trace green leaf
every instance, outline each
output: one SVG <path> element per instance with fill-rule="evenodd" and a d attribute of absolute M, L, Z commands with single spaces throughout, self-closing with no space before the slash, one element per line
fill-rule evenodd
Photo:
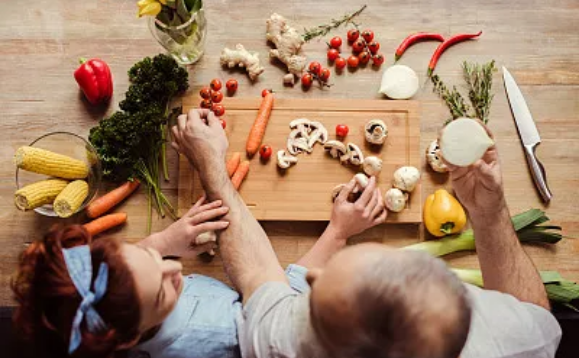
<path fill-rule="evenodd" d="M 181 24 L 185 23 L 190 20 L 191 15 L 185 3 L 185 0 L 176 0 L 176 6 L 177 14 L 181 21 L 180 25 Z"/>

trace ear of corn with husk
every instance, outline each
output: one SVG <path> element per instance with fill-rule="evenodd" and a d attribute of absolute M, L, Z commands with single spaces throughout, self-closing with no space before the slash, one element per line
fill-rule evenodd
<path fill-rule="evenodd" d="M 68 184 L 62 192 L 54 199 L 53 208 L 54 212 L 59 216 L 65 218 L 69 217 L 75 213 L 80 207 L 88 195 L 89 186 L 84 180 L 77 180 Z"/>
<path fill-rule="evenodd" d="M 44 180 L 31 184 L 19 189 L 15 193 L 15 198 L 14 198 L 16 207 L 21 210 L 30 210 L 53 202 L 59 193 L 66 187 L 68 183 L 66 180 L 58 179 L 47 179 L 49 180 Z"/>
<path fill-rule="evenodd" d="M 53 177 L 68 179 L 83 179 L 87 177 L 89 173 L 89 168 L 85 162 L 63 155 L 39 148 L 24 146 L 19 148 L 15 154 L 14 159 L 15 164 L 20 168 L 24 170 Z"/>

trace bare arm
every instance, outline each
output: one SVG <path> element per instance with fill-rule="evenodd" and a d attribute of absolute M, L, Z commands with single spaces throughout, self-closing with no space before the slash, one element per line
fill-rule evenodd
<path fill-rule="evenodd" d="M 187 157 L 192 165 L 198 170 L 202 184 L 209 200 L 219 200 L 230 210 L 223 219 L 230 223 L 228 228 L 220 233 L 219 240 L 219 245 L 226 271 L 236 288 L 241 291 L 245 302 L 255 290 L 264 283 L 270 281 L 288 282 L 265 232 L 252 215 L 230 181 L 225 168 L 225 155 L 228 145 L 225 134 L 217 117 L 207 110 L 192 110 L 186 115 L 179 116 L 178 125 L 172 128 L 174 142 L 172 146 Z"/>
<path fill-rule="evenodd" d="M 519 242 L 512 224 L 504 195 L 500 165 L 497 151 L 494 147 L 489 149 L 483 158 L 469 167 L 456 167 L 449 165 L 453 186 L 458 197 L 468 211 L 474 229 L 477 253 L 479 258 L 485 288 L 499 291 L 510 294 L 522 301 L 532 303 L 548 309 L 549 303 L 543 283 L 537 270 Z"/>

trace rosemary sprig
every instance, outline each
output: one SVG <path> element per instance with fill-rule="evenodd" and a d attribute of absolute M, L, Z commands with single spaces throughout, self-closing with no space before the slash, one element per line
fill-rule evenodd
<path fill-rule="evenodd" d="M 439 77 L 438 75 L 431 76 L 431 80 L 434 86 L 433 91 L 437 93 L 445 102 L 449 109 L 452 117 L 449 121 L 461 117 L 469 117 L 470 108 L 458 90 L 453 86 L 452 90 L 449 90 Z"/>
<path fill-rule="evenodd" d="M 339 27 L 344 24 L 353 23 L 353 19 L 362 13 L 366 9 L 367 5 L 363 5 L 360 9 L 353 13 L 344 15 L 341 19 L 332 19 L 330 24 L 319 25 L 313 28 L 308 29 L 306 28 L 304 29 L 304 33 L 302 36 L 304 41 L 307 42 L 317 37 L 324 36 L 328 34 L 331 30 Z"/>
<path fill-rule="evenodd" d="M 493 71 L 495 71 L 495 61 L 493 60 L 486 64 L 480 65 L 476 63 L 469 63 L 465 61 L 463 64 L 463 70 L 464 78 L 468 86 L 469 91 L 468 96 L 473 106 L 477 118 L 481 119 L 486 124 L 489 118 L 490 108 L 491 103 L 494 96 L 491 93 Z"/>

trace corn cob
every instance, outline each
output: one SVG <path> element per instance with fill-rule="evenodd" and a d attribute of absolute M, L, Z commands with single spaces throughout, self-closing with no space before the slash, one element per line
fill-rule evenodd
<path fill-rule="evenodd" d="M 55 198 L 53 205 L 53 209 L 58 216 L 65 218 L 72 216 L 80 207 L 88 195 L 88 184 L 82 180 L 75 180 L 67 185 L 63 191 Z"/>
<path fill-rule="evenodd" d="M 51 204 L 62 190 L 67 186 L 68 182 L 60 179 L 48 179 L 31 184 L 19 189 L 15 193 L 15 204 L 18 209 L 23 210 L 30 210 L 46 204 Z"/>
<path fill-rule="evenodd" d="M 67 179 L 82 179 L 88 177 L 89 169 L 85 162 L 63 155 L 39 148 L 25 146 L 20 148 L 15 152 L 14 161 L 17 166 L 22 169 L 28 171 L 55 177 Z"/>

